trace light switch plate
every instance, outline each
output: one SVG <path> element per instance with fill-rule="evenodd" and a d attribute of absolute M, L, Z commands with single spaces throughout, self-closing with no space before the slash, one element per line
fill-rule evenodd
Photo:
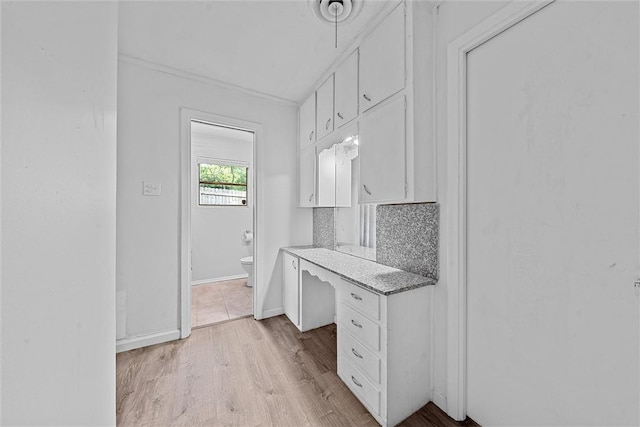
<path fill-rule="evenodd" d="M 161 184 L 157 183 L 143 182 L 143 195 L 148 196 L 160 196 L 161 194 Z"/>

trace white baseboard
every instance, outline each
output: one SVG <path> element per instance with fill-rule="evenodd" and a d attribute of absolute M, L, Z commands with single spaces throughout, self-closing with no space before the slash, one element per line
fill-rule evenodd
<path fill-rule="evenodd" d="M 191 282 L 192 286 L 194 286 L 215 282 L 223 281 L 240 279 L 249 277 L 248 276 L 248 274 L 238 274 L 240 275 L 236 275 L 220 277 L 207 279 L 194 281 Z"/>
<path fill-rule="evenodd" d="M 442 393 L 434 389 L 432 391 L 432 399 L 433 403 L 441 409 L 446 412 L 447 408 L 447 401 L 446 396 Z"/>
<path fill-rule="evenodd" d="M 262 315 L 262 319 L 273 317 L 284 314 L 284 307 L 280 307 L 278 308 L 266 310 L 263 310 Z"/>
<path fill-rule="evenodd" d="M 180 339 L 180 330 L 171 330 L 152 334 L 144 335 L 131 338 L 121 339 L 116 341 L 116 353 L 118 353 L 143 347 L 149 346 L 175 340 Z"/>

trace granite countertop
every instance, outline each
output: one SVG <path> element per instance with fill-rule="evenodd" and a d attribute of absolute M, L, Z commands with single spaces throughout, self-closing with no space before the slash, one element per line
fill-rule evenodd
<path fill-rule="evenodd" d="M 436 280 L 387 266 L 332 250 L 310 246 L 298 246 L 296 247 L 284 247 L 282 250 L 332 272 L 362 287 L 382 295 L 389 295 L 429 285 L 434 285 Z"/>

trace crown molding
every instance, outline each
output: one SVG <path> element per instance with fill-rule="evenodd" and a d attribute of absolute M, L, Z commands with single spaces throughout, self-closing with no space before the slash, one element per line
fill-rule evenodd
<path fill-rule="evenodd" d="M 150 69 L 182 78 L 201 83 L 220 87 L 237 91 L 273 102 L 289 106 L 298 107 L 299 103 L 295 101 L 258 91 L 245 87 L 229 83 L 204 75 L 191 72 L 181 69 L 165 65 L 120 52 L 118 55 L 118 60 L 127 63 Z"/>

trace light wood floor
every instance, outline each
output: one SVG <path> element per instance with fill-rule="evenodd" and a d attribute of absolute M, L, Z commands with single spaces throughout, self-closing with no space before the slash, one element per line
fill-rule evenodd
<path fill-rule="evenodd" d="M 242 426 L 378 426 L 376 422 L 336 375 L 336 328 L 332 325 L 304 333 L 299 332 L 283 315 L 261 321 L 245 318 L 194 330 L 187 339 L 117 354 L 117 424 L 123 426 L 160 426 L 179 425 Z M 434 404 L 429 404 L 403 422 L 403 426 L 450 426 L 461 425 L 448 418 Z"/>
<path fill-rule="evenodd" d="M 246 286 L 247 279 L 241 279 L 215 282 L 192 286 L 191 323 L 192 327 L 199 327 L 216 323 L 235 319 L 241 317 L 252 315 L 252 309 L 253 289 Z"/>

